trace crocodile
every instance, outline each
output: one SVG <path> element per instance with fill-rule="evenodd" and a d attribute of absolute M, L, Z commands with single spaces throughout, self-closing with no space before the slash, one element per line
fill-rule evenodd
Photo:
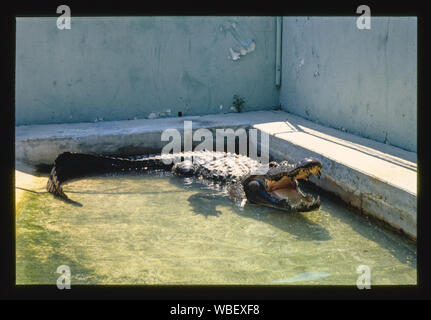
<path fill-rule="evenodd" d="M 306 158 L 296 163 L 270 161 L 268 164 L 263 164 L 256 160 L 244 155 L 226 152 L 194 151 L 170 154 L 122 157 L 65 152 L 57 157 L 51 170 L 47 184 L 47 190 L 57 198 L 69 203 L 82 206 L 81 204 L 71 199 L 64 193 L 62 185 L 69 181 L 89 176 L 110 173 L 146 172 L 169 171 L 176 175 L 184 177 L 195 177 L 199 179 L 216 181 L 218 184 L 226 186 L 230 197 L 237 205 L 242 207 L 247 203 L 265 206 L 290 212 L 302 212 L 320 209 L 320 197 L 315 198 L 310 194 L 306 194 L 300 189 L 298 179 L 308 180 L 310 175 L 321 176 L 322 164 L 317 158 Z"/>

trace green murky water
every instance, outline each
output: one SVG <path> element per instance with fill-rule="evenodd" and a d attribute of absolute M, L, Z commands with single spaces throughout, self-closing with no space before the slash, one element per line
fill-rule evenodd
<path fill-rule="evenodd" d="M 357 266 L 366 265 L 371 269 L 371 285 L 396 284 L 416 284 L 416 246 L 398 235 L 370 222 L 339 203 L 323 196 L 321 210 L 307 213 L 288 214 L 272 209 L 249 205 L 242 209 L 236 207 L 230 199 L 192 181 L 168 176 L 122 176 L 92 178 L 73 182 L 65 186 L 65 191 L 72 199 L 81 202 L 84 207 L 75 207 L 54 199 L 50 194 L 26 194 L 25 203 L 17 215 L 16 228 L 16 284 L 55 284 L 59 276 L 56 272 L 58 265 L 68 265 L 71 271 L 71 284 L 206 284 L 210 284 L 339 285 L 356 285 L 358 277 Z"/>

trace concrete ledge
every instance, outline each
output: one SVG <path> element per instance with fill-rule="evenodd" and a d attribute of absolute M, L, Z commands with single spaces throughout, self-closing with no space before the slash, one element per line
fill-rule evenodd
<path fill-rule="evenodd" d="M 207 128 L 213 131 L 218 128 L 248 128 L 252 125 L 264 121 L 277 121 L 284 112 L 258 111 L 259 112 L 235 113 L 200 116 L 175 117 L 167 118 L 89 123 L 58 124 L 17 126 L 15 138 L 15 153 L 16 159 L 30 164 L 52 164 L 57 155 L 65 151 L 108 154 L 148 152 L 148 150 L 154 150 L 158 152 L 167 142 L 161 141 L 161 133 L 167 129 L 176 129 L 183 132 L 184 121 L 193 121 L 193 129 L 202 128 Z"/>
<path fill-rule="evenodd" d="M 351 205 L 370 215 L 387 222 L 395 228 L 403 231 L 411 237 L 416 239 L 417 193 L 417 176 L 416 153 L 406 151 L 395 147 L 359 137 L 337 130 L 322 126 L 282 111 L 259 111 L 254 112 L 173 118 L 70 124 L 20 126 L 16 127 L 16 159 L 31 164 L 51 164 L 59 153 L 66 151 L 112 154 L 125 153 L 137 153 L 150 150 L 159 151 L 167 143 L 160 140 L 163 129 L 174 128 L 182 131 L 185 119 L 193 121 L 193 129 L 206 128 L 213 130 L 220 128 L 255 128 L 270 135 L 270 153 L 273 158 L 294 161 L 311 156 L 321 159 L 324 165 L 323 173 L 321 179 L 311 179 L 317 186 L 334 193 Z"/>

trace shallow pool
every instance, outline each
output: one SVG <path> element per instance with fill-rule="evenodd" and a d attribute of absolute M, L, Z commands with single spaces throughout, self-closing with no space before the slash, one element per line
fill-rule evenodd
<path fill-rule="evenodd" d="M 416 246 L 399 235 L 370 221 L 333 199 L 321 194 L 322 210 L 305 213 L 288 214 L 269 208 L 247 205 L 243 209 L 236 207 L 227 196 L 209 186 L 166 174 L 154 176 L 109 176 L 90 178 L 69 183 L 63 188 L 68 196 L 84 205 L 80 208 L 54 199 L 52 195 L 27 192 L 16 218 L 16 284 L 55 284 L 60 275 L 56 272 L 58 265 L 70 266 L 72 284 L 200 284 L 355 285 L 359 276 L 356 269 L 362 264 L 371 269 L 371 285 L 394 284 L 416 284 Z"/>

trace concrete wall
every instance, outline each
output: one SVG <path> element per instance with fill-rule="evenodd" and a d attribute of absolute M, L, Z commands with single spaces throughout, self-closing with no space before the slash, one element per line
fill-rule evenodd
<path fill-rule="evenodd" d="M 72 10 L 71 30 L 59 30 L 56 25 L 57 17 L 17 18 L 16 29 L 16 125 L 119 120 L 148 117 L 152 112 L 176 116 L 180 110 L 185 115 L 194 115 L 229 112 L 235 94 L 245 99 L 244 111 L 270 109 L 279 104 L 279 93 L 275 86 L 275 17 L 73 17 Z M 244 55 L 237 57 L 241 44 Z"/>
<path fill-rule="evenodd" d="M 59 30 L 56 25 L 57 18 L 17 18 L 16 51 L 16 125 L 121 120 L 159 116 L 176 116 L 180 110 L 183 115 L 197 115 L 230 112 L 234 94 L 246 99 L 244 111 L 271 109 L 280 104 L 285 110 L 317 122 L 412 151 L 417 150 L 417 20 L 413 17 L 372 17 L 370 30 L 359 30 L 356 26 L 356 17 L 283 17 L 281 90 L 275 88 L 275 17 L 76 17 L 72 17 L 72 30 Z"/>
<path fill-rule="evenodd" d="M 283 17 L 282 83 L 280 97 L 283 109 L 311 120 L 369 138 L 394 145 L 412 151 L 417 151 L 417 19 L 413 17 L 371 17 L 371 30 L 359 30 L 356 26 L 356 17 Z"/>

